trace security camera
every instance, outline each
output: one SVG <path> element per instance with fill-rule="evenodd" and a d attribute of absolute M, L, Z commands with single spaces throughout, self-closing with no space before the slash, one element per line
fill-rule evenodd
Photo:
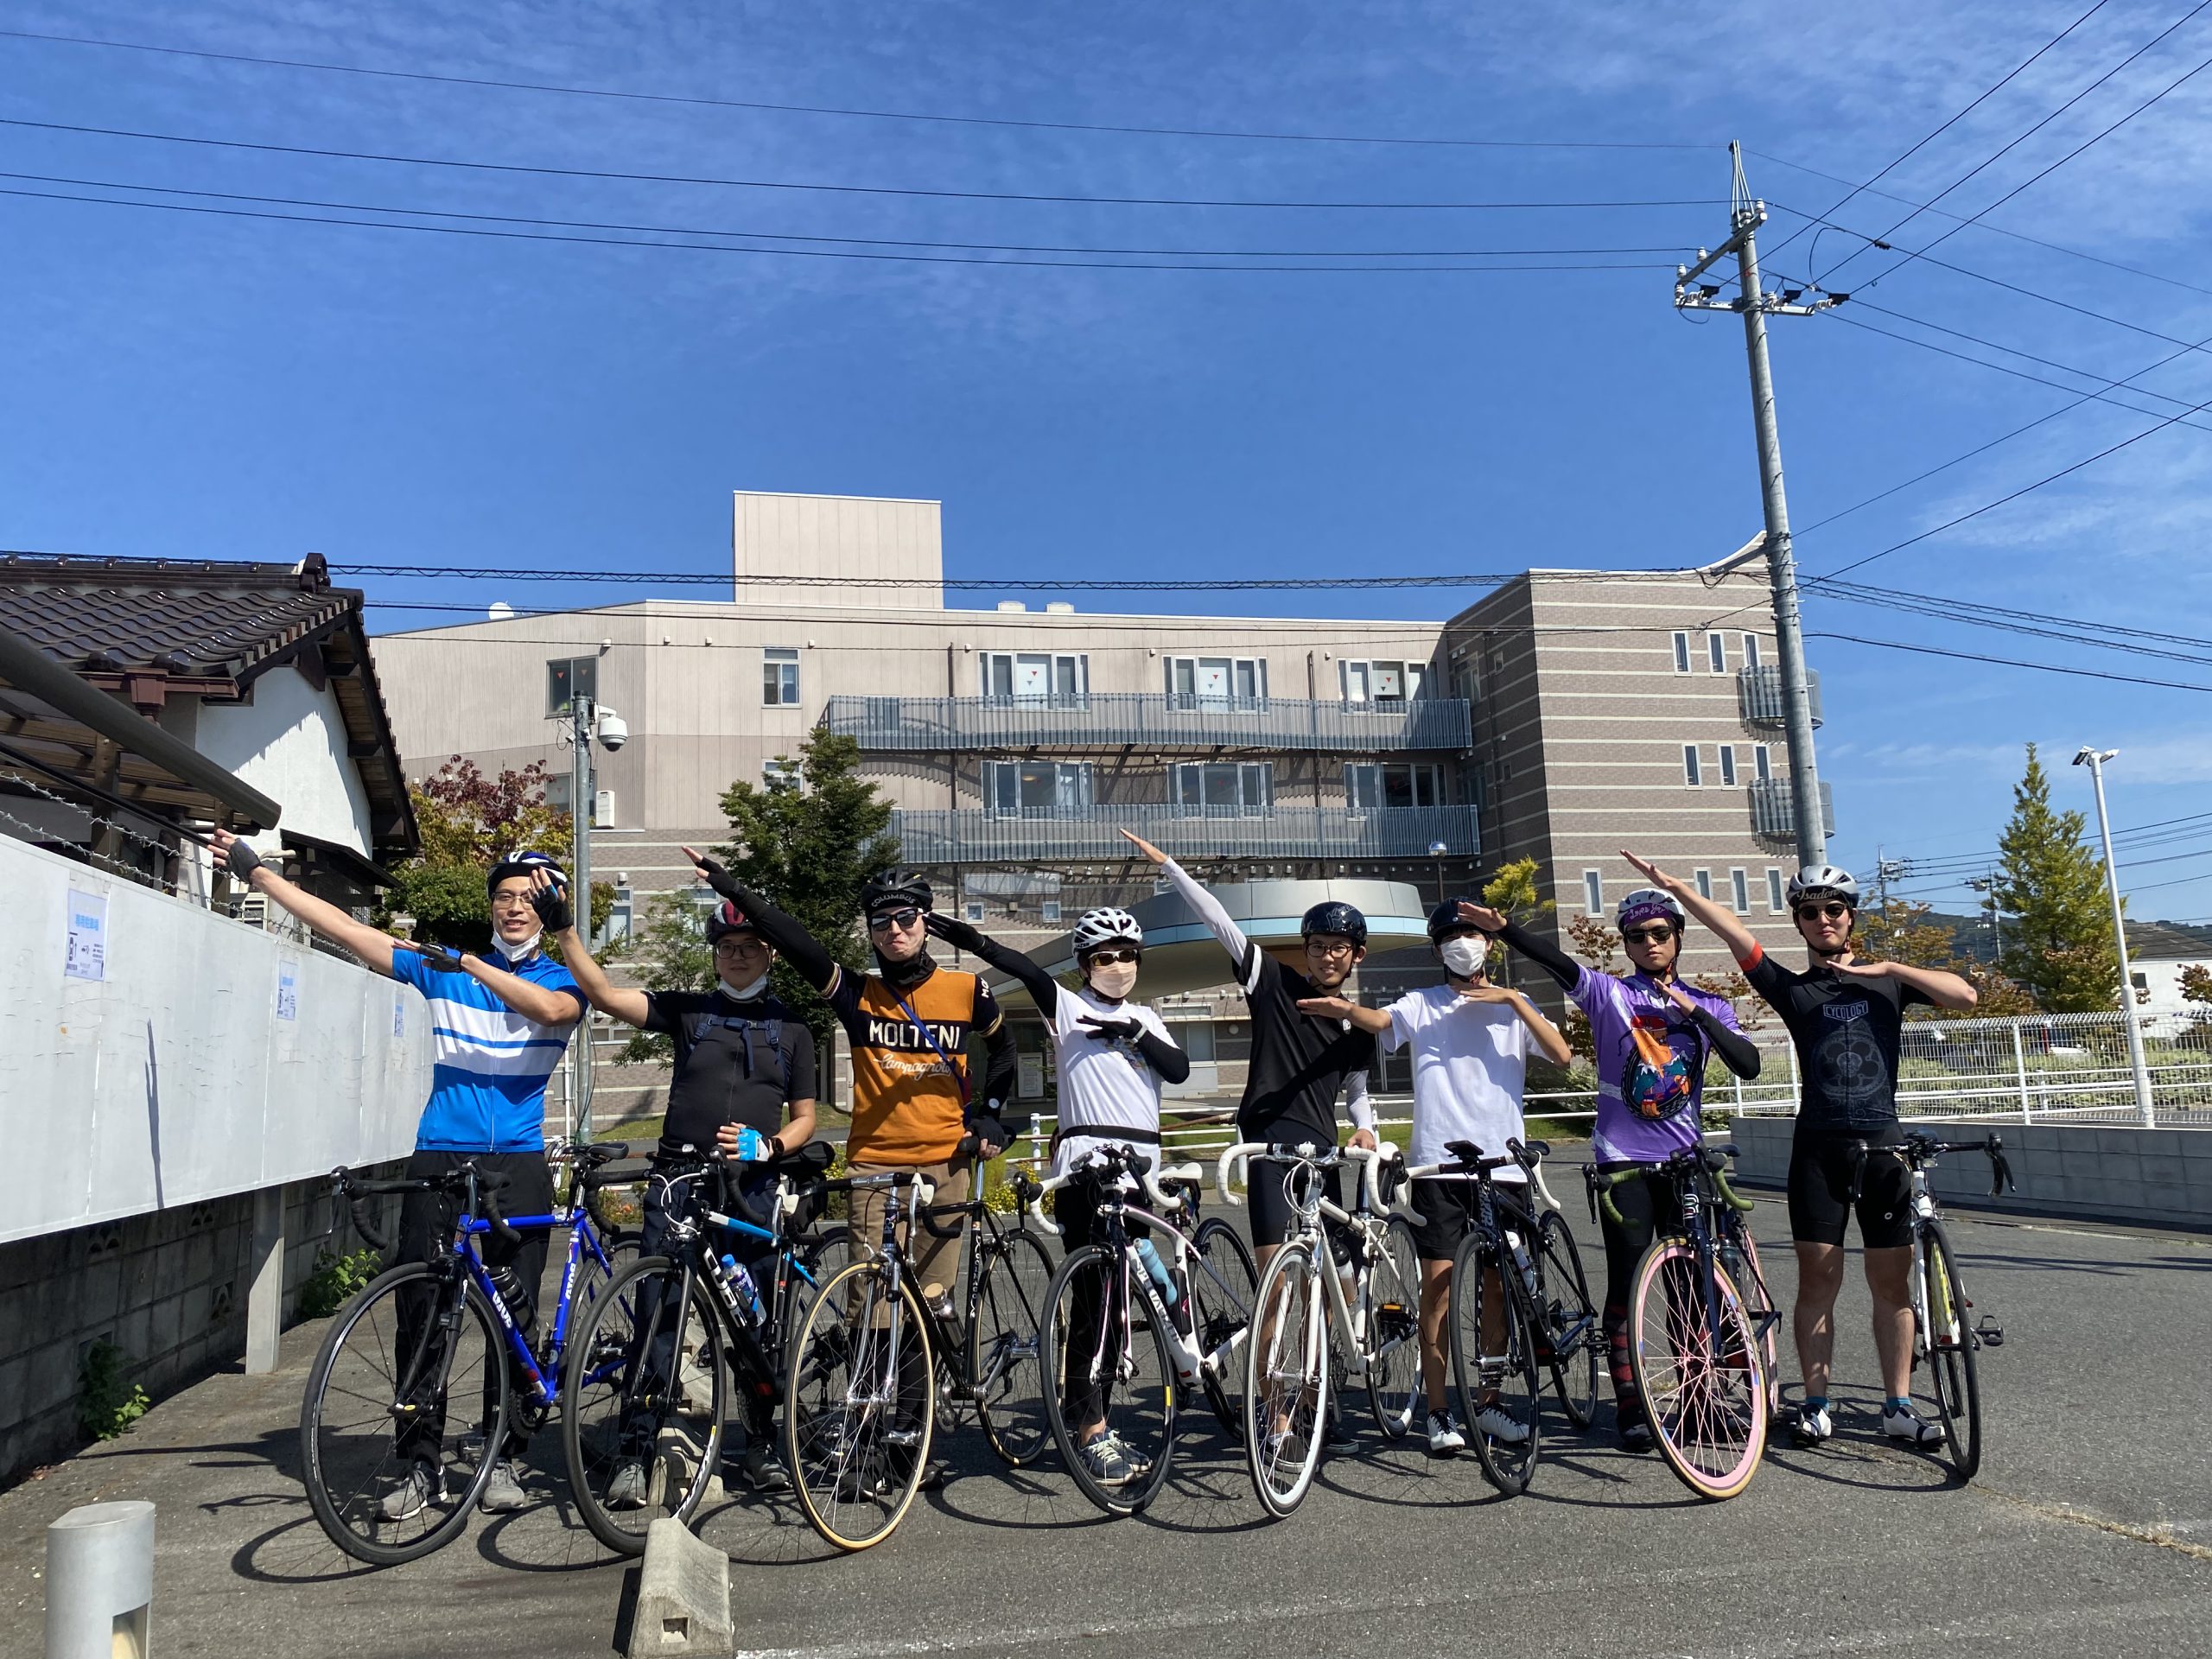
<path fill-rule="evenodd" d="M 628 741 L 629 734 L 626 722 L 613 710 L 602 707 L 599 714 L 597 726 L 597 737 L 602 747 L 611 752 L 620 750 Z"/>

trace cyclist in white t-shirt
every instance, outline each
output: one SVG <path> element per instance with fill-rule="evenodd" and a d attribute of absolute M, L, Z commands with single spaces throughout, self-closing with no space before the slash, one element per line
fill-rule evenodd
<path fill-rule="evenodd" d="M 1075 1174 L 1102 1147 L 1123 1144 L 1160 1163 L 1160 1096 L 1162 1084 L 1181 1084 L 1190 1076 L 1190 1063 L 1153 1008 L 1127 1000 L 1135 988 L 1143 944 L 1142 928 L 1125 909 L 1106 906 L 1084 912 L 1071 937 L 1083 983 L 1073 990 L 1061 985 L 1028 957 L 988 938 L 965 922 L 932 910 L 925 918 L 931 932 L 1018 980 L 1029 991 L 1052 1035 L 1058 1073 L 1058 1109 L 1052 1149 L 1055 1174 Z M 1083 1457 L 1102 1484 L 1126 1484 L 1144 1476 L 1146 1466 L 1106 1426 L 1103 1398 L 1094 1391 L 1065 1400 Z M 1054 1206 L 1065 1247 L 1070 1254 L 1090 1243 L 1097 1197 L 1091 1185 L 1078 1180 L 1062 1189 Z M 1069 1323 L 1069 1353 L 1085 1352 L 1096 1339 L 1096 1300 L 1078 1285 Z M 1126 1226 L 1132 1239 L 1148 1236 L 1148 1228 L 1131 1219 Z"/>
<path fill-rule="evenodd" d="M 1337 998 L 1301 1001 L 1301 1012 L 1348 1020 L 1376 1035 L 1385 1053 L 1412 1045 L 1414 1103 L 1408 1163 L 1414 1167 L 1453 1161 L 1452 1142 L 1471 1141 L 1487 1156 L 1503 1156 L 1508 1141 L 1525 1137 L 1522 1108 L 1526 1062 L 1532 1050 L 1560 1065 L 1572 1058 L 1567 1041 L 1521 992 L 1487 982 L 1488 942 L 1468 913 L 1474 906 L 1452 899 L 1433 910 L 1426 930 L 1448 977 L 1446 985 L 1409 992 L 1385 1009 L 1364 1008 Z M 1422 1262 L 1421 1359 L 1431 1452 L 1448 1457 L 1466 1444 L 1447 1402 L 1445 1325 L 1451 1300 L 1452 1257 L 1472 1222 L 1473 1190 L 1465 1179 L 1433 1177 L 1413 1182 L 1416 1245 Z M 1476 1427 L 1494 1440 L 1524 1440 L 1528 1431 L 1491 1401 L 1475 1402 Z M 1483 1296 L 1485 1351 L 1503 1338 L 1502 1285 Z M 1498 1184 L 1526 1183 L 1520 1168 L 1510 1165 L 1493 1173 Z"/>

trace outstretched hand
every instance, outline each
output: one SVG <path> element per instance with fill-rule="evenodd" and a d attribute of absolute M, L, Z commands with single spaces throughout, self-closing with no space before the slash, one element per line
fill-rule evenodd
<path fill-rule="evenodd" d="M 982 938 L 981 932 L 963 919 L 941 912 L 931 910 L 924 912 L 923 919 L 925 931 L 964 951 L 975 953 Z"/>
<path fill-rule="evenodd" d="M 1830 958 L 1822 964 L 1836 972 L 1848 976 L 1869 979 L 1891 978 L 1893 964 L 1885 961 L 1867 962 L 1855 959 L 1846 961 Z"/>
<path fill-rule="evenodd" d="M 1653 863 L 1622 849 L 1621 856 L 1655 886 L 1679 898 L 1687 896 L 1690 890 L 1688 883 L 1681 879 L 1666 874 Z"/>
<path fill-rule="evenodd" d="M 1336 995 L 1299 999 L 1295 1005 L 1300 1013 L 1313 1016 L 1341 1020 L 1349 1018 L 1354 1005 L 1345 999 Z"/>
<path fill-rule="evenodd" d="M 1144 1029 L 1141 1021 L 1130 1015 L 1116 1018 L 1103 1017 L 1086 1014 L 1078 1017 L 1078 1024 L 1084 1028 L 1085 1034 L 1096 1040 L 1135 1039 Z"/>
<path fill-rule="evenodd" d="M 466 971 L 462 957 L 442 945 L 429 942 L 410 942 L 403 948 L 410 948 L 423 957 L 427 965 L 438 971 L 459 974 Z"/>
<path fill-rule="evenodd" d="M 210 837 L 210 848 L 216 859 L 223 864 L 232 876 L 250 887 L 254 870 L 265 868 L 251 844 L 226 830 L 218 827 L 213 830 Z"/>
<path fill-rule="evenodd" d="M 1508 988 L 1487 983 L 1459 987 L 1458 994 L 1461 999 L 1473 1002 L 1489 1004 L 1512 1004 L 1516 999 L 1516 993 Z"/>
<path fill-rule="evenodd" d="M 556 935 L 572 930 L 575 925 L 575 916 L 563 886 L 543 867 L 531 871 L 530 900 L 543 927 Z"/>
<path fill-rule="evenodd" d="M 699 878 L 722 897 L 734 903 L 741 902 L 742 895 L 737 883 L 721 862 L 686 845 L 680 849 L 695 867 Z"/>
<path fill-rule="evenodd" d="M 1169 861 L 1167 855 L 1154 845 L 1124 827 L 1119 832 L 1124 839 L 1131 843 L 1154 865 L 1164 865 Z"/>
<path fill-rule="evenodd" d="M 1509 924 L 1509 918 L 1502 911 L 1463 899 L 1457 902 L 1458 918 L 1487 934 L 1500 933 Z"/>
<path fill-rule="evenodd" d="M 1699 1006 L 1682 988 L 1677 982 L 1670 978 L 1662 982 L 1663 992 L 1674 1004 L 1684 1013 L 1694 1014 Z"/>

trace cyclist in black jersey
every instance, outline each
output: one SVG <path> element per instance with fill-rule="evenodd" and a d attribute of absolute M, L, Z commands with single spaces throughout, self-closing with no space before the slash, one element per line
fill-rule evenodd
<path fill-rule="evenodd" d="M 1978 1000 L 1974 988 L 1960 976 L 1891 962 L 1861 962 L 1852 948 L 1859 890 L 1848 873 L 1825 864 L 1800 870 L 1789 882 L 1788 901 L 1811 959 L 1808 971 L 1797 972 L 1771 960 L 1740 919 L 1688 883 L 1624 851 L 1622 856 L 1727 944 L 1750 983 L 1782 1018 L 1798 1052 L 1802 1082 L 1789 1179 L 1789 1209 L 1799 1272 L 1793 1324 L 1805 1389 L 1795 1434 L 1801 1444 L 1817 1445 L 1833 1433 L 1828 1402 L 1835 1301 L 1844 1278 L 1844 1239 L 1854 1195 L 1885 1393 L 1884 1434 L 1919 1445 L 1942 1439 L 1941 1427 L 1920 1417 L 1911 1406 L 1910 1220 L 1903 1161 L 1861 1150 L 1900 1141 L 1895 1092 L 1904 1009 L 1915 1004 L 1969 1011 Z"/>

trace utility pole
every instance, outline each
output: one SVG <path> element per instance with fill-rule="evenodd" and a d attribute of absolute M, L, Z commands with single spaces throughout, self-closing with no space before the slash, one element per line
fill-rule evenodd
<path fill-rule="evenodd" d="M 591 930 L 590 824 L 594 787 L 591 742 L 596 705 L 592 696 L 578 694 L 570 698 L 572 760 L 570 797 L 573 847 L 570 874 L 570 902 L 576 910 L 581 932 L 588 940 Z M 592 1059 L 592 1015 L 588 1009 L 576 1032 L 573 1139 L 581 1143 L 590 1143 L 594 1080 Z"/>
<path fill-rule="evenodd" d="M 1700 251 L 1695 264 L 1678 267 L 1674 304 L 1681 310 L 1737 310 L 1744 318 L 1765 523 L 1764 545 L 1768 562 L 1782 686 L 1794 835 L 1801 868 L 1826 862 L 1827 829 L 1820 801 L 1808 685 L 1765 326 L 1767 315 L 1811 315 L 1842 302 L 1847 295 L 1827 295 L 1808 304 L 1799 303 L 1803 289 L 1785 289 L 1775 296 L 1763 292 L 1755 244 L 1755 230 L 1768 217 L 1764 203 L 1751 197 L 1743 170 L 1740 144 L 1732 142 L 1732 235 L 1719 249 Z M 1719 300 L 1720 283 L 1698 284 L 1695 279 L 1732 252 L 1738 260 L 1740 295 L 1733 300 Z"/>
<path fill-rule="evenodd" d="M 2126 941 L 2123 905 L 2119 887 L 2101 772 L 2102 764 L 2116 757 L 2117 751 L 2099 751 L 2085 745 L 2077 753 L 2072 764 L 2089 766 L 2093 779 L 2118 958 L 2119 994 L 2124 1020 L 2139 1122 L 2144 1128 L 2156 1126 L 2152 1090 Z"/>

